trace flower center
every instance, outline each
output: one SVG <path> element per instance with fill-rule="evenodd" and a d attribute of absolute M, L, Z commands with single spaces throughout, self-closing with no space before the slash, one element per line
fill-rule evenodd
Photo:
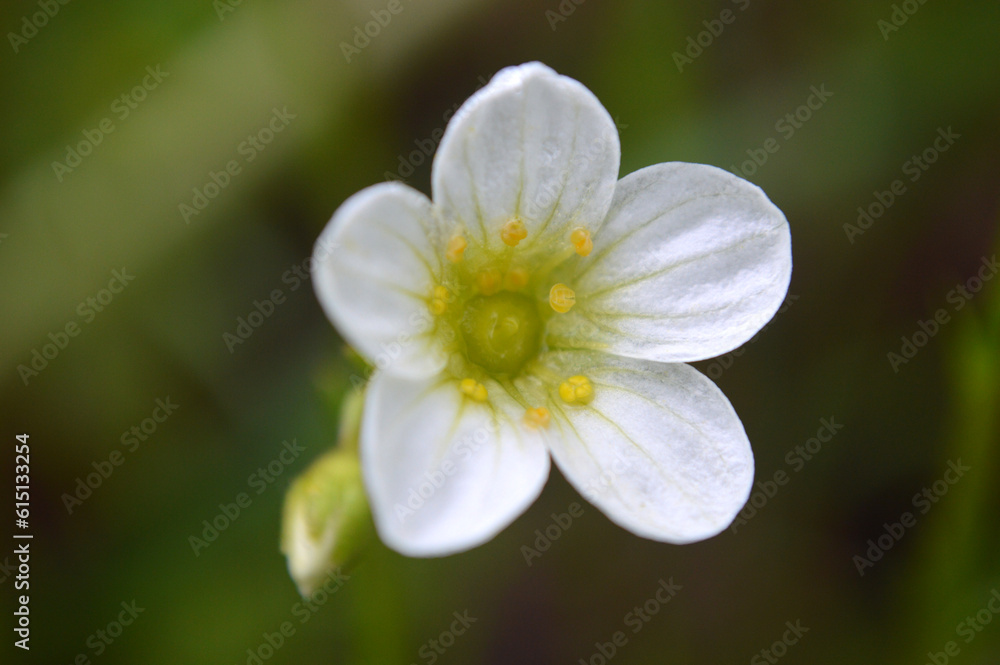
<path fill-rule="evenodd" d="M 509 374 L 515 373 L 531 358 L 537 354 L 541 341 L 542 323 L 536 305 L 531 299 L 517 293 L 503 292 L 494 295 L 474 297 L 466 303 L 461 324 L 462 334 L 467 347 L 468 358 L 488 371 Z"/>

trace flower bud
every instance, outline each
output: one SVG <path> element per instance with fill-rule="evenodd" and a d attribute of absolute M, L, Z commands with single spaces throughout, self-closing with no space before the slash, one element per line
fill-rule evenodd
<path fill-rule="evenodd" d="M 362 481 L 359 460 L 356 450 L 349 447 L 340 447 L 328 452 L 314 462 L 307 471 L 294 480 L 286 496 L 284 505 L 281 549 L 287 559 L 289 573 L 303 596 L 307 596 L 337 567 L 348 565 L 374 536 L 370 512 Z"/>

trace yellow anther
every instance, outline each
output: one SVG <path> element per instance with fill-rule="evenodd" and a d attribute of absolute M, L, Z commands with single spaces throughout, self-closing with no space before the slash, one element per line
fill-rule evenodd
<path fill-rule="evenodd" d="M 514 218 L 505 223 L 500 232 L 501 238 L 504 243 L 511 247 L 517 246 L 527 235 L 527 230 L 520 219 Z"/>
<path fill-rule="evenodd" d="M 485 295 L 492 295 L 499 291 L 502 281 L 502 277 L 498 268 L 490 268 L 481 273 L 477 277 L 477 281 L 480 291 Z"/>
<path fill-rule="evenodd" d="M 448 242 L 446 250 L 446 258 L 453 263 L 459 263 L 463 258 L 464 252 L 468 244 L 464 237 L 460 235 L 455 235 Z"/>
<path fill-rule="evenodd" d="M 536 408 L 528 408 L 525 413 L 524 420 L 525 424 L 533 428 L 542 428 L 547 427 L 551 419 L 550 412 L 544 407 L 538 407 Z"/>
<path fill-rule="evenodd" d="M 452 299 L 450 293 L 446 287 L 439 285 L 434 287 L 433 292 L 433 297 L 429 305 L 430 311 L 435 315 L 441 315 L 446 311 L 448 302 Z"/>
<path fill-rule="evenodd" d="M 571 243 L 574 247 L 577 254 L 584 257 L 589 255 L 593 248 L 593 243 L 589 231 L 582 227 L 577 227 L 572 232 L 570 236 Z"/>
<path fill-rule="evenodd" d="M 486 402 L 488 397 L 487 389 L 483 385 L 472 378 L 465 378 L 460 383 L 460 388 L 463 394 L 478 402 Z"/>
<path fill-rule="evenodd" d="M 508 271 L 504 278 L 504 286 L 507 290 L 516 291 L 526 286 L 528 279 L 528 272 L 522 268 L 513 268 Z"/>
<path fill-rule="evenodd" d="M 577 375 L 560 384 L 559 389 L 559 395 L 565 402 L 570 403 L 587 404 L 592 400 L 594 392 L 592 384 L 587 377 L 581 375 Z"/>
<path fill-rule="evenodd" d="M 551 307 L 558 313 L 565 313 L 569 311 L 575 303 L 575 292 L 565 284 L 561 283 L 557 283 L 550 289 L 549 300 Z"/>

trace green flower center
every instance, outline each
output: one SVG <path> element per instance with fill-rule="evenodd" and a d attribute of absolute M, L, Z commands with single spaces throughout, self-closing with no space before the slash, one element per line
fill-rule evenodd
<path fill-rule="evenodd" d="M 466 303 L 461 323 L 461 329 L 469 360 L 491 372 L 514 374 L 531 358 L 537 354 L 541 343 L 542 322 L 536 305 L 531 299 L 517 293 L 503 292 L 495 295 L 474 297 Z"/>

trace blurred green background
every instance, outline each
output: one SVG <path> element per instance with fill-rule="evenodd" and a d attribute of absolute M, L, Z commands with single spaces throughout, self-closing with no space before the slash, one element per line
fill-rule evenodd
<path fill-rule="evenodd" d="M 15 433 L 30 433 L 32 472 L 31 652 L 4 645 L 4 662 L 72 663 L 79 653 L 95 663 L 248 663 L 248 648 L 275 663 L 601 663 L 616 630 L 628 636 L 609 663 L 923 663 L 942 658 L 968 665 L 1000 663 L 1000 620 L 988 606 L 999 581 L 1000 290 L 993 279 L 969 298 L 956 292 L 997 252 L 1000 88 L 1000 6 L 994 0 L 808 3 L 743 0 L 700 3 L 578 0 L 400 2 L 402 10 L 360 49 L 353 41 L 387 1 L 16 2 L 0 8 L 0 117 L 5 147 L 0 163 L 0 392 L 5 478 L 13 478 Z M 736 169 L 765 190 L 791 223 L 795 263 L 789 307 L 743 352 L 698 365 L 721 385 L 742 419 L 755 451 L 760 490 L 743 523 L 706 542 L 680 547 L 642 540 L 616 527 L 572 490 L 555 469 L 538 503 L 493 541 L 468 553 L 432 560 L 406 559 L 376 544 L 329 601 L 304 611 L 277 546 L 284 489 L 335 440 L 338 404 L 353 371 L 306 278 L 293 290 L 291 277 L 334 210 L 349 194 L 394 175 L 429 193 L 430 151 L 454 108 L 501 67 L 538 59 L 591 88 L 620 125 L 623 174 L 662 161 L 692 161 Z M 576 501 L 584 513 L 529 567 L 521 551 Z M 195 552 L 189 541 L 243 491 L 253 500 L 208 546 Z M 243 344 L 223 338 L 276 288 L 287 297 Z M 917 521 L 861 576 L 857 560 L 908 510 Z M 636 632 L 633 612 L 670 578 L 683 588 Z M 956 460 L 970 469 L 924 512 L 912 497 L 941 479 Z M 294 439 L 306 451 L 267 483 L 253 475 Z M 64 499 L 113 455 L 120 464 L 78 505 Z M 844 426 L 807 461 L 793 451 L 816 434 L 824 417 Z M 8 640 L 13 622 L 12 546 L 0 552 Z M 463 610 L 477 620 L 440 655 L 431 645 Z M 109 643 L 98 637 L 131 601 L 144 610 Z M 794 644 L 761 653 L 787 635 L 786 621 L 809 628 Z M 109 301 L 102 293 L 116 270 L 135 277 Z M 893 367 L 887 354 L 903 352 L 904 338 L 923 343 L 912 358 Z M 179 406 L 149 434 L 157 398 Z M 295 630 L 272 652 L 262 648 L 287 620 Z M 65 344 L 44 366 L 33 355 L 55 340 Z M 931 337 L 918 334 L 941 308 L 948 316 Z M 250 144 L 278 111 L 281 131 Z M 874 218 L 856 235 L 859 206 Z M 781 470 L 789 481 L 776 489 L 765 484 Z"/>

